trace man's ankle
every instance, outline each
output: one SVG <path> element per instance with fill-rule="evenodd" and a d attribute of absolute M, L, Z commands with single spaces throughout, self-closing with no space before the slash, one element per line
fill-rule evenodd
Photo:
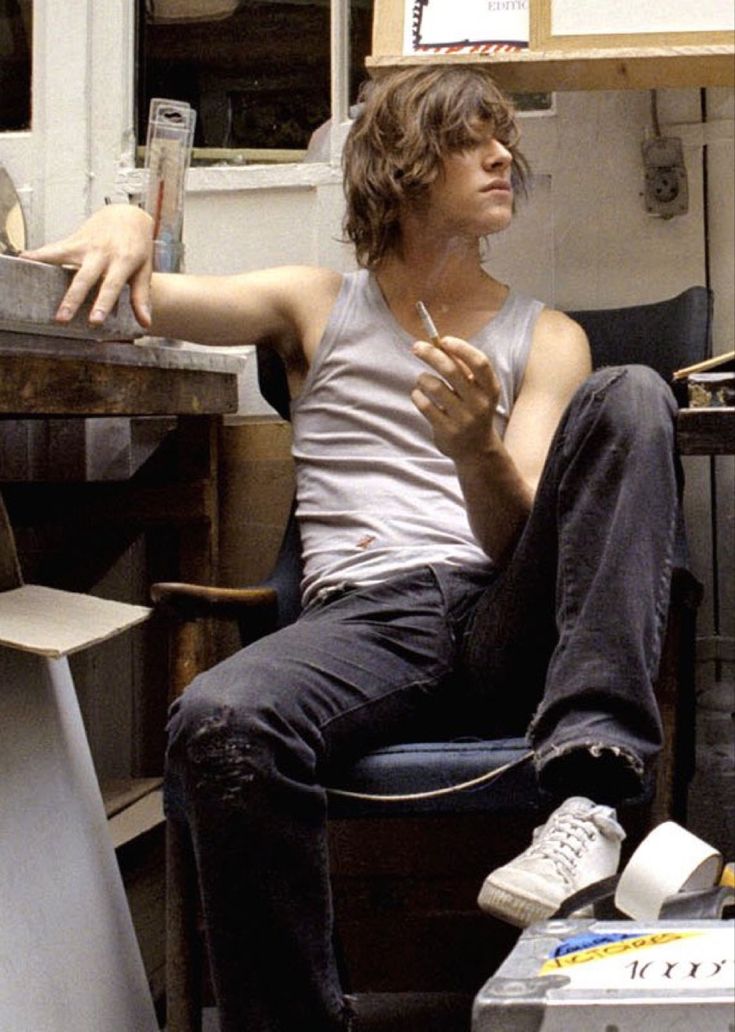
<path fill-rule="evenodd" d="M 633 759 L 617 748 L 604 746 L 592 748 L 581 746 L 549 759 L 539 771 L 539 787 L 549 799 L 554 807 L 573 795 L 584 796 L 602 805 L 617 806 L 623 801 L 639 797 L 643 790 L 643 776 L 635 767 Z"/>

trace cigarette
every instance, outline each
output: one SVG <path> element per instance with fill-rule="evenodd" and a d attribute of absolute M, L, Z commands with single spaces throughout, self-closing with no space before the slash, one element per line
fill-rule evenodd
<path fill-rule="evenodd" d="M 422 301 L 416 301 L 416 309 L 421 320 L 428 339 L 433 345 L 438 347 L 440 344 L 440 337 L 436 327 L 425 305 Z"/>

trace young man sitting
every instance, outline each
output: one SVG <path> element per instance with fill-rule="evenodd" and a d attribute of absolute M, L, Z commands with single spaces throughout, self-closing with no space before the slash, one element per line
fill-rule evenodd
<path fill-rule="evenodd" d="M 197 859 L 213 978 L 223 1032 L 335 1032 L 349 1028 L 350 1008 L 340 985 L 333 951 L 324 787 L 332 765 L 388 742 L 424 737 L 447 722 L 473 734 L 527 733 L 539 781 L 553 811 L 526 852 L 486 878 L 479 905 L 519 925 L 550 915 L 571 892 L 616 871 L 623 834 L 612 806 L 638 792 L 662 737 L 652 689 L 665 614 L 677 498 L 672 401 L 664 381 L 642 366 L 591 370 L 586 336 L 572 320 L 496 280 L 483 264 L 483 239 L 508 227 L 526 175 L 513 110 L 485 72 L 459 67 L 400 70 L 370 84 L 345 146 L 346 234 L 355 246 L 356 272 L 289 266 L 225 277 L 151 274 L 151 221 L 135 206 L 107 206 L 70 237 L 30 256 L 79 268 L 57 317 L 68 320 L 90 291 L 97 291 L 92 319 L 104 321 L 124 283 L 130 282 L 138 319 L 154 334 L 214 345 L 268 344 L 278 351 L 289 373 L 297 480 L 297 513 L 304 549 L 303 612 L 298 621 L 238 653 L 194 681 L 170 715 L 166 783 L 169 815 L 189 823 Z M 424 301 L 438 328 L 439 343 L 427 342 L 415 302 Z"/>

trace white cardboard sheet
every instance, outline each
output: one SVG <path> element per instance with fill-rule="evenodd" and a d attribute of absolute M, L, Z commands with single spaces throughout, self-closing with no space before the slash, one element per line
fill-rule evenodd
<path fill-rule="evenodd" d="M 145 620 L 150 613 L 150 608 L 102 599 L 89 595 L 70 592 L 29 584 L 0 593 L 0 644 L 13 648 L 54 658 L 70 654 L 102 641 Z"/>

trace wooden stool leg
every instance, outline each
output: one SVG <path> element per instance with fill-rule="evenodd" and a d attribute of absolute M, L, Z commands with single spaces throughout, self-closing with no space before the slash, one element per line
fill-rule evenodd
<path fill-rule="evenodd" d="M 195 861 L 189 830 L 183 822 L 168 820 L 166 828 L 166 970 L 167 1032 L 202 1032 L 203 969 L 203 943 L 198 924 L 198 885 Z M 196 674 L 212 664 L 211 641 L 206 621 L 198 619 L 175 619 L 171 620 L 169 644 L 169 702 L 180 696 Z"/>
<path fill-rule="evenodd" d="M 167 1032 L 202 1032 L 202 944 L 197 922 L 198 890 L 195 863 L 188 828 L 169 819 L 166 830 L 167 873 L 166 898 L 166 944 Z"/>

